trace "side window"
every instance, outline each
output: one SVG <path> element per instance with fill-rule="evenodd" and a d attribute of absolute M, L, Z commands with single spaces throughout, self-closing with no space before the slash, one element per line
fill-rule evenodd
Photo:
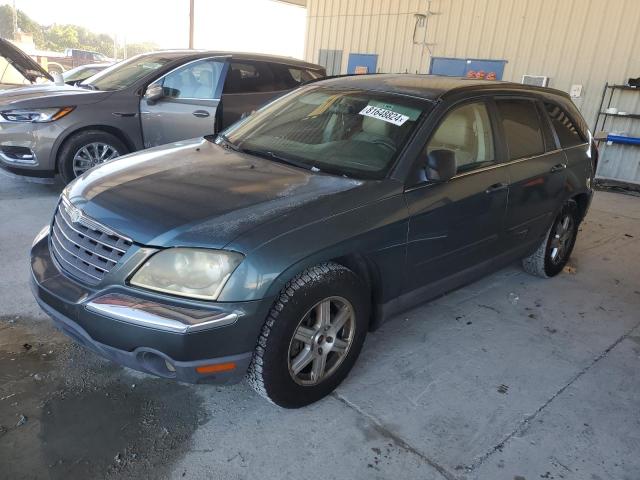
<path fill-rule="evenodd" d="M 165 89 L 169 97 L 176 99 L 214 99 L 220 77 L 224 64 L 223 62 L 210 60 L 205 60 L 189 64 L 170 73 L 164 77 L 162 85 Z"/>
<path fill-rule="evenodd" d="M 427 153 L 437 149 L 444 149 L 453 151 L 455 155 L 457 173 L 469 171 L 493 163 L 495 159 L 492 129 L 486 105 L 482 103 L 472 103 L 456 108 L 448 113 L 436 130 L 427 146 Z"/>
<path fill-rule="evenodd" d="M 564 148 L 575 146 L 586 142 L 582 137 L 578 129 L 573 121 L 562 108 L 554 104 L 545 103 L 545 108 L 551 120 L 553 127 L 557 134 L 561 146 Z"/>
<path fill-rule="evenodd" d="M 500 115 L 510 160 L 524 158 L 544 154 L 545 150 L 542 131 L 538 114 L 535 103 L 528 100 L 497 100 L 497 105 Z"/>
<path fill-rule="evenodd" d="M 277 71 L 268 64 L 264 62 L 232 62 L 230 66 L 224 86 L 224 93 L 247 93 L 270 92 L 284 90 L 291 87 L 287 86 L 285 80 L 281 78 Z"/>
<path fill-rule="evenodd" d="M 290 75 L 298 85 L 302 83 L 310 81 L 321 77 L 321 75 L 317 72 L 310 70 L 294 67 L 287 67 Z"/>

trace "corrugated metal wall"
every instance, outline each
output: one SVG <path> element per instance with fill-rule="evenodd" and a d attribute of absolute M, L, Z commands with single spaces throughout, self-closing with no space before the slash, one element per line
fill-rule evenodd
<path fill-rule="evenodd" d="M 428 72 L 431 56 L 507 60 L 503 80 L 519 82 L 524 74 L 550 76 L 550 87 L 568 91 L 573 84 L 582 84 L 582 96 L 574 100 L 592 128 L 605 82 L 624 83 L 630 77 L 640 77 L 640 0 L 432 0 L 307 0 L 307 23 L 306 60 L 318 62 L 320 49 L 343 51 L 341 72 L 346 73 L 349 53 L 378 54 L 378 72 Z M 615 145 L 607 148 L 599 175 L 640 183 L 640 147 L 624 147 Z M 640 92 L 626 92 L 616 106 L 622 111 L 640 113 Z M 612 130 L 640 137 L 640 120 L 613 119 Z M 426 28 L 416 25 L 416 14 L 427 15 Z M 423 41 L 426 32 L 427 47 L 413 43 Z"/>

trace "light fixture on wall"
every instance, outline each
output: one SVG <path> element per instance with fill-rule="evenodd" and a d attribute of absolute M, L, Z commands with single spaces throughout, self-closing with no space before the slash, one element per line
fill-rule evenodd
<path fill-rule="evenodd" d="M 435 43 L 427 43 L 427 31 L 430 17 L 442 14 L 439 12 L 435 12 L 431 10 L 432 0 L 426 0 L 426 13 L 415 13 L 414 16 L 415 22 L 412 40 L 414 45 L 419 45 L 422 47 L 420 59 L 420 67 L 423 63 L 425 50 L 428 51 L 431 57 L 433 54 L 431 47 L 435 46 Z M 419 29 L 423 29 L 422 40 L 418 39 L 419 35 Z"/>

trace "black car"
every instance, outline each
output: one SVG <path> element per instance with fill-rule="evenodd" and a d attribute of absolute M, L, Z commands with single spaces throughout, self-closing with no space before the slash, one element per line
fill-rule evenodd
<path fill-rule="evenodd" d="M 395 314 L 521 259 L 527 272 L 548 278 L 563 271 L 592 197 L 591 185 L 597 154 L 582 117 L 564 92 L 508 83 L 409 75 L 373 75 L 323 80 L 298 89 L 272 103 L 217 136 L 182 142 L 114 160 L 81 176 L 64 190 L 52 221 L 35 239 L 31 255 L 34 293 L 39 303 L 62 330 L 97 353 L 135 369 L 186 382 L 234 382 L 247 375 L 250 383 L 262 396 L 283 407 L 300 407 L 326 396 L 347 376 L 361 350 L 367 332 Z"/>

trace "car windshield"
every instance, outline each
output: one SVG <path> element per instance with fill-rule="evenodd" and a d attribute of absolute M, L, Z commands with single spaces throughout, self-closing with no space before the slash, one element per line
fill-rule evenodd
<path fill-rule="evenodd" d="M 86 79 L 91 76 L 96 74 L 104 69 L 104 67 L 99 67 L 79 66 L 63 73 L 63 77 L 65 82 L 76 81 L 80 79 Z"/>
<path fill-rule="evenodd" d="M 306 168 L 359 178 L 383 178 L 387 173 L 418 123 L 432 105 L 428 101 L 401 95 L 356 89 L 339 89 L 317 86 L 310 86 L 296 91 L 264 107 L 257 112 L 227 129 L 216 141 L 231 143 L 234 148 L 253 154 L 291 163 Z"/>
<path fill-rule="evenodd" d="M 138 80 L 160 68 L 176 58 L 162 53 L 153 55 L 140 55 L 116 64 L 110 67 L 81 83 L 81 85 L 85 85 L 98 90 L 118 90 L 132 86 Z"/>

